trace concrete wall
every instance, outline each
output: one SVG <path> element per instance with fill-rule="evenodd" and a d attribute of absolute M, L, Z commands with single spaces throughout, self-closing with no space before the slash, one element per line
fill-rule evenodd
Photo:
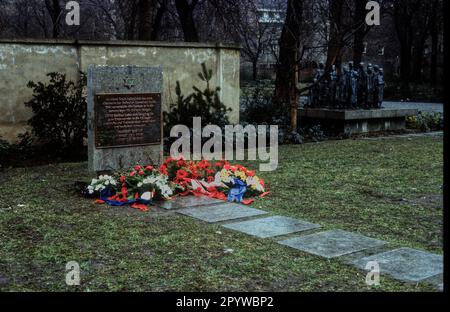
<path fill-rule="evenodd" d="M 37 40 L 0 40 L 0 137 L 12 141 L 16 140 L 18 134 L 24 132 L 27 128 L 27 121 L 31 115 L 31 111 L 22 104 L 31 98 L 32 90 L 26 87 L 28 81 L 47 81 L 46 74 L 50 72 L 65 72 L 70 79 L 74 80 L 78 78 L 79 69 L 85 73 L 89 64 L 104 65 L 163 66 L 164 81 L 163 107 L 167 111 L 171 98 L 175 100 L 175 81 L 179 80 L 184 94 L 191 93 L 193 84 L 202 88 L 204 85 L 199 78 L 197 73 L 201 71 L 200 63 L 205 62 L 208 68 L 213 69 L 215 86 L 221 86 L 221 99 L 227 106 L 232 108 L 230 115 L 230 123 L 239 123 L 239 100 L 240 88 L 239 83 L 240 55 L 239 48 L 235 46 L 217 44 L 187 43 L 144 42 L 123 42 L 117 41 L 109 42 Z"/>

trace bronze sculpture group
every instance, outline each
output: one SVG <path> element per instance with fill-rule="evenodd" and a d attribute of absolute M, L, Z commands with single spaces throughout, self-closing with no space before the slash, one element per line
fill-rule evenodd
<path fill-rule="evenodd" d="M 376 65 L 368 64 L 367 68 L 363 62 L 356 68 L 352 62 L 348 62 L 348 66 L 344 66 L 340 74 L 338 74 L 336 66 L 332 65 L 331 69 L 327 72 L 323 63 L 320 63 L 314 74 L 314 82 L 310 91 L 308 107 L 317 108 L 358 109 L 370 109 L 381 108 L 383 100 L 384 90 L 385 85 L 383 69 Z"/>

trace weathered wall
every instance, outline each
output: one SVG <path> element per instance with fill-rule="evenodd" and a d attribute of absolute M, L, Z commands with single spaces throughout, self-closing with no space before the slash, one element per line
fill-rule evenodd
<path fill-rule="evenodd" d="M 232 108 L 230 115 L 230 121 L 236 124 L 239 120 L 239 49 L 234 46 L 226 46 L 219 44 L 200 44 L 152 42 L 114 42 L 60 41 L 48 40 L 4 41 L 0 40 L 0 137 L 13 142 L 19 133 L 24 132 L 27 127 L 26 123 L 30 116 L 30 111 L 22 104 L 31 98 L 32 90 L 26 87 L 28 81 L 46 81 L 46 74 L 55 71 L 66 73 L 70 79 L 77 80 L 79 70 L 86 72 L 88 65 L 115 65 L 162 66 L 164 79 L 163 108 L 167 110 L 171 98 L 175 99 L 174 87 L 179 80 L 184 94 L 191 93 L 193 84 L 203 88 L 203 84 L 198 76 L 201 69 L 200 63 L 205 62 L 208 68 L 213 69 L 215 85 L 221 87 L 221 98 L 226 105 Z"/>

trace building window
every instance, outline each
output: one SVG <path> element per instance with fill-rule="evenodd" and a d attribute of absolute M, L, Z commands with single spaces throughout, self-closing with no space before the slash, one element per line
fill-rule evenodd
<path fill-rule="evenodd" d="M 378 55 L 383 56 L 384 56 L 385 51 L 385 47 L 384 46 L 380 48 L 379 47 L 378 54 Z"/>
<path fill-rule="evenodd" d="M 363 45 L 364 46 L 363 51 L 362 53 L 365 54 L 367 54 L 367 49 L 368 43 L 366 42 L 364 42 Z"/>

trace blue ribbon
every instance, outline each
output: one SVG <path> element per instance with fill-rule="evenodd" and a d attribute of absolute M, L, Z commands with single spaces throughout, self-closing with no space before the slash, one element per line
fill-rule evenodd
<path fill-rule="evenodd" d="M 233 178 L 232 182 L 233 186 L 230 190 L 227 198 L 228 202 L 234 202 L 234 201 L 238 202 L 242 202 L 244 196 L 246 192 L 247 188 L 245 183 L 239 179 L 235 178 Z"/>
<path fill-rule="evenodd" d="M 122 206 L 131 205 L 135 203 L 150 205 L 152 204 L 152 200 L 145 200 L 141 198 L 131 200 L 123 201 L 110 200 L 107 198 L 109 198 L 115 194 L 115 193 L 112 188 L 107 188 L 100 192 L 100 199 L 109 205 L 114 206 Z"/>

